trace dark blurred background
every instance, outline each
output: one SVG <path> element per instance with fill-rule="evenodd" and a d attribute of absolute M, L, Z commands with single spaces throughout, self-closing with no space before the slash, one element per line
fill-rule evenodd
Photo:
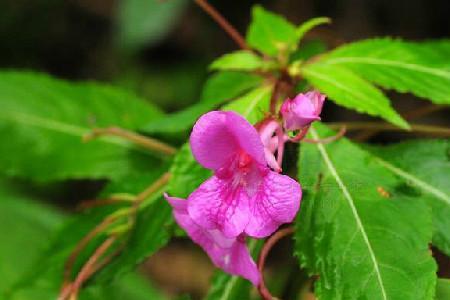
<path fill-rule="evenodd" d="M 206 67 L 211 60 L 224 53 L 234 50 L 236 46 L 208 16 L 190 0 L 124 0 L 120 1 L 102 0 L 1 0 L 0 19 L 0 67 L 40 70 L 67 79 L 91 79 L 111 82 L 131 89 L 168 111 L 176 110 L 196 100 L 207 73 Z M 244 34 L 249 21 L 251 6 L 256 3 L 260 3 L 267 8 L 284 15 L 291 21 L 297 24 L 314 16 L 327 16 L 333 18 L 333 25 L 313 31 L 309 38 L 323 38 L 331 47 L 357 39 L 388 35 L 413 40 L 450 37 L 450 24 L 449 20 L 450 6 L 448 0 L 301 0 L 243 1 L 209 1 L 220 11 Z"/>
<path fill-rule="evenodd" d="M 76 80 L 94 80 L 112 83 L 133 91 L 169 112 L 179 110 L 198 100 L 202 85 L 208 74 L 207 66 L 215 57 L 238 48 L 224 32 L 202 11 L 190 0 L 124 0 L 120 1 L 104 0 L 0 0 L 0 68 L 29 69 L 49 73 L 61 78 Z M 244 34 L 250 19 L 251 6 L 258 2 L 268 9 L 284 15 L 291 21 L 297 24 L 312 17 L 327 16 L 333 19 L 333 25 L 319 28 L 307 36 L 309 40 L 322 39 L 331 48 L 350 41 L 379 36 L 392 36 L 416 41 L 450 37 L 450 0 L 317 0 L 227 1 L 210 1 L 238 30 Z M 152 276 L 157 284 L 176 291 L 184 291 L 200 295 L 205 292 L 213 270 L 210 263 L 196 247 L 192 246 L 192 251 L 179 252 L 176 243 L 156 255 L 145 264 L 144 271 Z M 73 208 L 77 202 L 95 195 L 99 188 L 98 183 L 82 182 L 70 182 L 62 187 L 58 186 L 48 198 L 66 199 L 65 207 Z M 407 112 L 430 104 L 412 96 L 388 93 L 399 112 Z M 347 120 L 364 120 L 368 118 L 327 103 L 324 120 L 328 121 Z M 442 110 L 417 121 L 448 126 L 448 110 Z M 388 142 L 412 135 L 390 134 L 376 135 L 370 139 L 377 142 Z M 295 262 L 287 259 L 283 262 L 274 261 L 271 265 L 283 264 L 294 272 L 298 272 Z M 273 249 L 283 258 L 283 249 L 290 246 L 285 242 Z M 448 270 L 441 270 L 443 276 L 449 277 Z M 199 276 L 191 276 L 193 268 Z"/>

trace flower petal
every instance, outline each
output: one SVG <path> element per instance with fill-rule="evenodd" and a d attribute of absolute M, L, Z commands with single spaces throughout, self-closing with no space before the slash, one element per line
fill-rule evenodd
<path fill-rule="evenodd" d="M 241 276 L 249 280 L 256 286 L 259 284 L 260 278 L 259 272 L 256 265 L 251 256 L 246 246 L 244 237 L 227 238 L 218 230 L 207 230 L 196 224 L 190 217 L 186 209 L 186 205 L 188 201 L 182 199 L 165 196 L 169 203 L 174 209 L 174 216 L 178 224 L 186 231 L 193 241 L 201 246 L 211 259 L 216 266 L 231 274 Z"/>
<path fill-rule="evenodd" d="M 213 176 L 205 182 L 188 197 L 189 202 L 187 209 L 189 214 L 196 223 L 207 229 L 217 229 L 223 232 L 226 237 L 235 237 L 239 235 L 243 232 L 249 221 L 250 216 L 248 198 L 247 192 L 240 188 L 232 188 L 232 182 L 228 180 L 223 180 L 215 176 Z"/>
<path fill-rule="evenodd" d="M 299 208 L 302 193 L 299 183 L 287 176 L 270 171 L 265 177 L 263 182 L 257 194 L 250 200 L 251 206 L 251 217 L 248 224 L 245 229 L 245 233 L 253 237 L 260 238 L 268 236 L 274 232 L 281 224 L 291 222 L 294 218 Z"/>
<path fill-rule="evenodd" d="M 242 150 L 252 157 L 256 161 L 261 164 L 265 164 L 263 146 L 256 129 L 246 120 L 241 116 L 233 112 L 213 111 L 202 115 L 194 126 L 193 130 L 190 137 L 190 143 L 193 155 L 198 162 L 206 168 L 216 170 L 228 163 L 231 158 Z"/>

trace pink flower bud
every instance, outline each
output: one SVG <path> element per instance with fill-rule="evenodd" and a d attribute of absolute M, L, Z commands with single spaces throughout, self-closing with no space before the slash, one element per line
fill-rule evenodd
<path fill-rule="evenodd" d="M 304 94 L 302 93 L 298 94 L 294 99 L 286 99 L 282 105 L 280 110 L 284 121 L 284 125 L 285 129 L 290 130 L 297 130 L 309 125 L 314 121 L 320 120 L 320 115 L 326 96 L 316 91 L 312 91 Z"/>

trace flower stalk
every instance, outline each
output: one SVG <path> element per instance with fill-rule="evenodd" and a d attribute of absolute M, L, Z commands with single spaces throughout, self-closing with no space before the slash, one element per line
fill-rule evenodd
<path fill-rule="evenodd" d="M 243 37 L 218 11 L 205 0 L 193 0 L 199 6 L 218 24 L 230 37 L 240 48 L 246 50 L 250 50 Z"/>
<path fill-rule="evenodd" d="M 153 138 L 145 136 L 117 127 L 110 127 L 106 128 L 94 128 L 91 133 L 88 134 L 83 137 L 83 141 L 87 142 L 99 137 L 104 136 L 117 136 L 143 147 L 149 150 L 154 152 L 158 152 L 167 155 L 174 155 L 177 151 L 177 149 L 167 144 Z"/>

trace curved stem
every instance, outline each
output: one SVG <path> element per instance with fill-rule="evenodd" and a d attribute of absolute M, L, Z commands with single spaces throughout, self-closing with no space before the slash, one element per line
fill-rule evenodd
<path fill-rule="evenodd" d="M 410 121 L 414 119 L 422 117 L 435 112 L 443 109 L 447 107 L 443 105 L 437 105 L 431 104 L 433 105 L 428 105 L 414 109 L 403 114 L 401 115 L 403 116 L 405 120 Z M 354 140 L 359 141 L 365 141 L 367 140 L 381 131 L 382 130 L 376 129 L 371 129 L 366 131 L 362 132 L 354 137 L 353 138 Z"/>
<path fill-rule="evenodd" d="M 342 126 L 337 134 L 333 136 L 328 137 L 321 139 L 312 139 L 304 138 L 302 141 L 304 142 L 316 144 L 321 143 L 319 144 L 324 144 L 332 142 L 337 140 L 345 135 L 346 131 L 346 125 Z"/>
<path fill-rule="evenodd" d="M 71 272 L 77 258 L 80 253 L 94 237 L 108 227 L 116 218 L 116 216 L 112 216 L 107 218 L 106 218 L 98 225 L 93 229 L 79 242 L 71 253 L 65 264 L 64 269 L 64 283 L 70 282 Z M 65 283 L 63 289 L 64 291 Z"/>
<path fill-rule="evenodd" d="M 131 201 L 127 199 L 111 198 L 108 198 L 104 199 L 96 199 L 83 201 L 78 205 L 77 206 L 77 210 L 84 210 L 97 207 L 109 205 L 119 203 L 130 203 Z"/>
<path fill-rule="evenodd" d="M 294 233 L 294 227 L 288 227 L 282 229 L 278 231 L 273 235 L 267 239 L 259 255 L 258 262 L 258 269 L 261 275 L 261 281 L 259 287 L 258 285 L 258 290 L 261 296 L 265 300 L 272 300 L 277 298 L 272 296 L 266 286 L 264 281 L 264 277 L 263 273 L 266 259 L 270 251 L 277 242 L 284 237 Z"/>
<path fill-rule="evenodd" d="M 245 50 L 250 50 L 243 37 L 216 9 L 205 0 L 193 0 L 198 5 L 224 30 L 235 42 L 239 47 Z"/>
<path fill-rule="evenodd" d="M 94 128 L 91 133 L 89 133 L 82 138 L 86 142 L 104 135 L 108 135 L 117 136 L 130 141 L 147 149 L 158 152 L 168 155 L 173 155 L 176 153 L 177 149 L 167 144 L 155 139 L 126 130 L 121 128 L 115 127 L 110 127 L 106 128 Z"/>
<path fill-rule="evenodd" d="M 89 279 L 92 275 L 109 263 L 110 260 L 120 253 L 126 243 L 124 243 L 108 256 L 106 256 L 100 263 L 99 260 L 114 243 L 118 238 L 117 234 L 112 235 L 108 233 L 108 238 L 98 247 L 78 273 L 74 281 L 71 281 L 72 270 L 77 258 L 81 252 L 88 244 L 95 237 L 106 229 L 118 218 L 124 216 L 121 210 L 108 216 L 85 236 L 75 247 L 68 258 L 64 266 L 63 283 L 58 299 L 65 300 L 68 298 L 71 300 L 76 300 L 79 290 L 85 281 Z M 154 182 L 147 188 L 136 196 L 131 199 L 127 197 L 127 201 L 133 200 L 133 205 L 131 209 L 123 211 L 129 216 L 129 222 L 134 223 L 140 205 L 152 194 L 159 191 L 170 180 L 170 173 L 166 171 L 159 179 Z M 120 200 L 120 197 L 113 200 Z"/>
<path fill-rule="evenodd" d="M 356 130 L 375 129 L 383 131 L 398 131 L 409 132 L 406 130 L 398 127 L 387 123 L 379 122 L 334 122 L 330 123 L 324 123 L 333 129 L 338 128 L 342 126 L 346 126 L 347 130 Z M 450 136 L 450 129 L 446 127 L 435 126 L 431 125 L 415 124 L 410 124 L 412 133 L 413 132 L 425 133 L 446 136 Z"/>
<path fill-rule="evenodd" d="M 290 139 L 291 142 L 298 142 L 302 140 L 306 135 L 310 127 L 310 125 L 309 125 L 305 127 L 300 130 L 297 135 Z"/>
<path fill-rule="evenodd" d="M 112 236 L 106 240 L 100 245 L 89 259 L 82 268 L 80 272 L 78 273 L 77 277 L 72 285 L 71 290 L 71 297 L 76 299 L 80 288 L 85 281 L 94 273 L 99 270 L 95 266 L 97 262 L 106 252 L 113 244 L 116 240 L 116 237 Z"/>
<path fill-rule="evenodd" d="M 158 179 L 154 182 L 148 187 L 145 190 L 138 194 L 134 202 L 134 206 L 136 207 L 138 206 L 146 199 L 152 194 L 156 192 L 169 182 L 167 181 L 169 181 L 171 174 L 168 172 L 166 172 Z"/>

